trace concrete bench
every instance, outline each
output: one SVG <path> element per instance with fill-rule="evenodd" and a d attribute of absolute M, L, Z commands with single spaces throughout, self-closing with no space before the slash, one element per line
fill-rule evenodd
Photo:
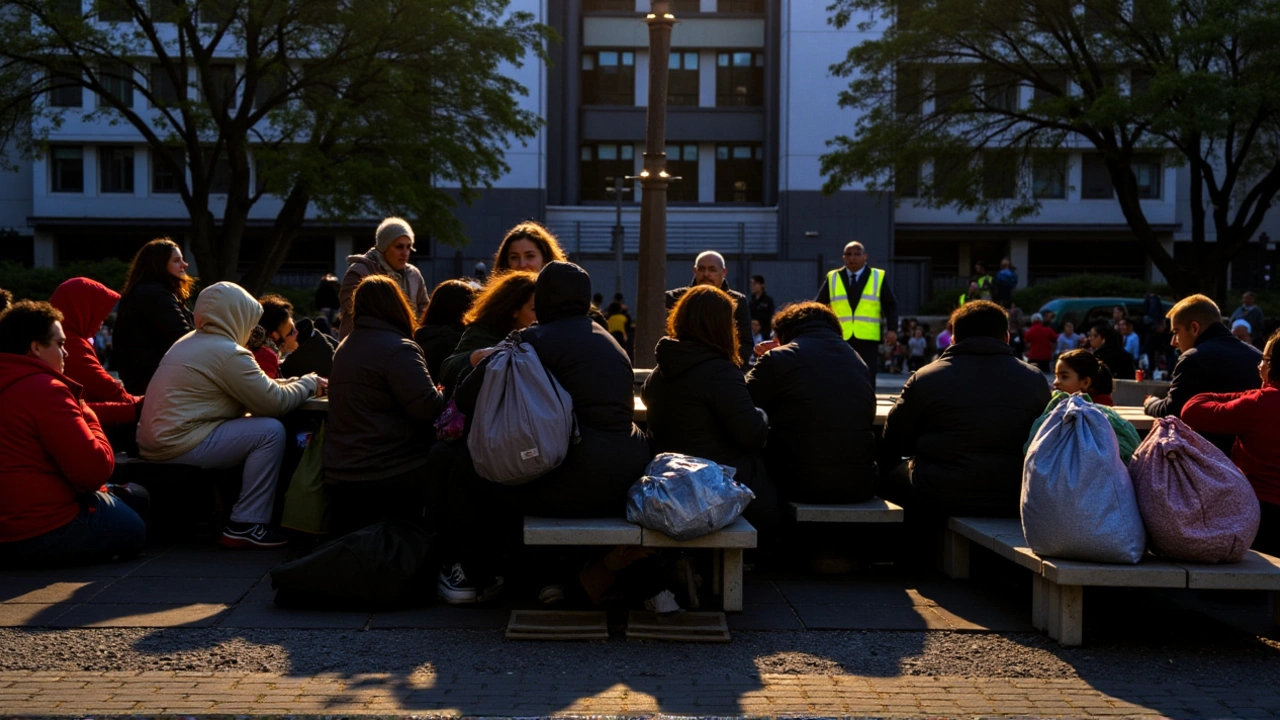
<path fill-rule="evenodd" d="M 1272 590 L 1274 620 L 1280 625 L 1280 559 L 1250 550 L 1242 562 L 1234 564 L 1200 564 L 1163 560 L 1150 555 L 1136 565 L 1088 562 L 1037 556 L 1026 544 L 1020 521 L 1016 519 L 950 518 L 946 537 L 943 560 L 944 571 L 953 578 L 968 578 L 970 545 L 977 544 L 1032 571 L 1032 623 L 1064 646 L 1082 645 L 1084 586 L 1253 590 Z"/>
<path fill-rule="evenodd" d="M 658 548 L 713 549 L 713 591 L 721 595 L 724 611 L 741 611 L 743 607 L 743 549 L 756 547 L 757 537 L 756 530 L 743 517 L 717 532 L 688 541 L 678 541 L 660 533 L 628 522 L 621 518 L 565 519 L 526 517 L 524 521 L 523 540 L 526 545 L 610 546 L 627 545 Z"/>
<path fill-rule="evenodd" d="M 798 522 L 829 523 L 902 523 L 904 513 L 903 508 L 891 502 L 876 497 L 865 502 L 849 504 L 834 504 L 830 505 L 790 502 L 789 507 L 792 518 Z"/>

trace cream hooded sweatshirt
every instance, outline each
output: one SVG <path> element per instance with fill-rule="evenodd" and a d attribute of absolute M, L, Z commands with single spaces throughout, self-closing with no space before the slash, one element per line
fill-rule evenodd
<path fill-rule="evenodd" d="M 159 461 L 172 459 L 192 450 L 205 440 L 222 422 L 249 414 L 273 417 L 290 413 L 315 394 L 317 382 L 314 375 L 279 381 L 273 380 L 262 372 L 250 351 L 244 346 L 262 314 L 262 306 L 244 289 L 231 282 L 219 282 L 203 290 L 197 299 L 194 316 L 196 329 L 179 339 L 166 353 L 150 383 L 136 434 L 140 452 L 145 459 Z"/>

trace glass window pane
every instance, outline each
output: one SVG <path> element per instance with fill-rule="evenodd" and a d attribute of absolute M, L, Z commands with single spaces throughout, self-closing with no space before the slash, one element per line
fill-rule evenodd
<path fill-rule="evenodd" d="M 634 157 L 634 150 L 633 146 L 629 145 L 622 145 L 620 155 L 622 160 L 632 160 Z"/>
<path fill-rule="evenodd" d="M 603 51 L 599 53 L 599 64 L 602 66 L 618 66 L 618 53 L 614 51 Z"/>
<path fill-rule="evenodd" d="M 624 66 L 634 66 L 634 52 L 622 52 L 621 55 L 621 64 Z"/>
<path fill-rule="evenodd" d="M 580 159 L 584 161 L 591 161 L 593 158 L 593 148 L 590 146 L 583 146 L 581 149 L 581 155 Z"/>
<path fill-rule="evenodd" d="M 699 57 L 698 53 L 685 53 L 684 58 L 684 68 L 690 70 L 697 70 L 698 68 Z"/>
<path fill-rule="evenodd" d="M 672 53 L 669 57 L 669 62 L 668 66 L 669 70 L 677 70 L 682 69 L 682 56 L 678 53 Z"/>
<path fill-rule="evenodd" d="M 752 63 L 752 53 L 733 53 L 733 65 L 736 67 L 750 67 Z"/>
<path fill-rule="evenodd" d="M 582 70 L 593 70 L 595 66 L 595 60 L 594 55 L 590 53 L 587 53 L 582 56 Z"/>
<path fill-rule="evenodd" d="M 716 151 L 716 160 L 727 160 L 729 157 L 729 148 L 726 146 L 717 146 Z"/>
<path fill-rule="evenodd" d="M 597 146 L 598 160 L 616 160 L 618 156 L 618 149 L 616 145 L 604 144 Z"/>
<path fill-rule="evenodd" d="M 729 54 L 725 53 L 717 53 L 717 67 L 729 67 L 730 63 L 730 59 Z"/>
<path fill-rule="evenodd" d="M 732 150 L 732 155 L 734 159 L 750 159 L 752 156 L 752 148 L 745 146 L 734 146 Z"/>

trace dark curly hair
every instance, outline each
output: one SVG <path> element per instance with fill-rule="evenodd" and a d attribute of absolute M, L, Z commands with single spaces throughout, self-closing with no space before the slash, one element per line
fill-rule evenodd
<path fill-rule="evenodd" d="M 775 339 L 781 344 L 789 343 L 794 339 L 799 328 L 803 325 L 815 320 L 822 321 L 838 335 L 842 335 L 842 330 L 838 318 L 827 305 L 811 301 L 787 304 L 774 315 L 772 322 Z"/>
<path fill-rule="evenodd" d="M 976 300 L 967 303 L 953 312 L 950 318 L 954 340 L 958 342 L 976 337 L 989 337 L 1005 341 L 1009 329 L 1007 312 L 1000 306 L 990 301 Z"/>
<path fill-rule="evenodd" d="M 1114 392 L 1114 379 L 1110 370 L 1096 355 L 1086 349 L 1077 349 L 1062 353 L 1057 360 L 1066 364 L 1081 380 L 1090 379 L 1089 394 L 1109 395 Z"/>
<path fill-rule="evenodd" d="M 47 302 L 27 300 L 22 300 L 8 307 L 0 316 L 0 352 L 25 356 L 29 352 L 32 341 L 47 346 L 53 339 L 53 323 L 63 321 L 63 314 Z"/>

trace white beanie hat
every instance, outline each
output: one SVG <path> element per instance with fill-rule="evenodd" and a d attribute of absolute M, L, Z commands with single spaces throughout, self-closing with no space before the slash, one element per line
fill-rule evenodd
<path fill-rule="evenodd" d="M 1234 320 L 1231 328 L 1233 332 L 1237 327 L 1243 327 L 1247 332 L 1252 333 L 1252 329 L 1250 323 L 1242 318 Z"/>
<path fill-rule="evenodd" d="M 414 232 L 407 221 L 398 217 L 387 217 L 378 227 L 375 233 L 375 245 L 378 250 L 385 253 L 392 243 L 402 236 L 408 236 L 411 242 L 411 250 L 414 239 Z"/>

